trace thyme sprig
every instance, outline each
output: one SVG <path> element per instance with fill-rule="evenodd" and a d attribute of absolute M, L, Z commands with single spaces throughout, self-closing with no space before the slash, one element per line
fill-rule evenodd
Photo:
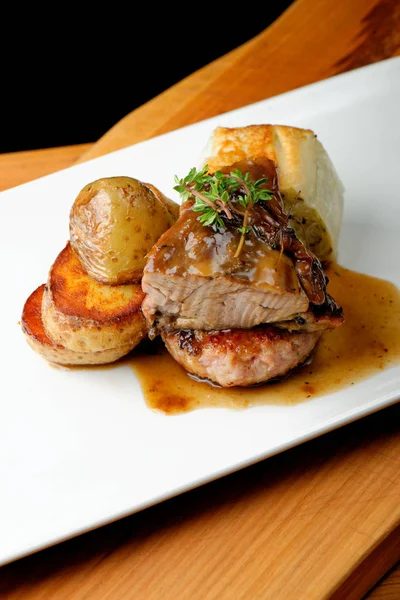
<path fill-rule="evenodd" d="M 235 214 L 242 218 L 242 225 L 236 228 L 241 236 L 235 255 L 235 259 L 240 255 L 246 236 L 252 228 L 249 222 L 251 208 L 260 201 L 267 201 L 272 198 L 273 192 L 260 187 L 266 182 L 268 178 L 262 178 L 254 182 L 250 178 L 250 172 L 244 174 L 238 169 L 234 169 L 228 174 L 218 170 L 213 174 L 209 174 L 207 164 L 199 172 L 193 167 L 186 176 L 180 179 L 176 176 L 174 189 L 179 193 L 183 202 L 194 199 L 192 210 L 199 213 L 198 220 L 205 226 L 212 227 L 214 231 L 226 229 L 226 220 L 233 220 Z"/>

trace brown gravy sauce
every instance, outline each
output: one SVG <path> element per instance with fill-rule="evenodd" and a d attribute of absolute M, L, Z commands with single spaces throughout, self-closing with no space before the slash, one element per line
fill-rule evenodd
<path fill-rule="evenodd" d="M 236 388 L 224 389 L 194 380 L 183 369 L 167 352 L 161 343 L 143 343 L 119 364 L 128 364 L 133 370 L 140 383 L 148 408 L 170 415 L 182 413 L 205 407 L 223 407 L 233 409 L 242 409 L 257 405 L 270 404 L 295 404 L 348 387 L 400 362 L 400 290 L 388 281 L 355 272 L 332 263 L 327 272 L 329 278 L 328 291 L 343 309 L 346 322 L 336 330 L 325 332 L 320 339 L 309 363 L 292 371 L 284 380 L 247 388 Z"/>

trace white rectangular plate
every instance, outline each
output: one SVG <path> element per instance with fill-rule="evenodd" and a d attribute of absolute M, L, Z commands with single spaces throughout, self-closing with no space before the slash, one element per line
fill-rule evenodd
<path fill-rule="evenodd" d="M 104 176 L 127 175 L 152 183 L 176 200 L 173 178 L 198 165 L 198 159 L 215 125 L 236 126 L 260 123 L 279 123 L 314 129 L 330 155 L 346 187 L 344 220 L 341 234 L 339 262 L 349 268 L 400 283 L 399 251 L 400 77 L 400 58 L 394 58 L 215 117 L 3 192 L 0 196 L 2 294 L 0 438 L 0 565 L 7 562 L 142 509 L 282 451 L 394 403 L 400 395 L 400 368 L 389 369 L 348 389 L 294 406 L 260 406 L 241 411 L 222 409 L 203 409 L 169 418 L 147 409 L 139 384 L 129 368 L 66 371 L 52 368 L 26 344 L 18 324 L 25 299 L 38 285 L 46 281 L 48 269 L 68 238 L 69 209 L 82 186 Z"/>

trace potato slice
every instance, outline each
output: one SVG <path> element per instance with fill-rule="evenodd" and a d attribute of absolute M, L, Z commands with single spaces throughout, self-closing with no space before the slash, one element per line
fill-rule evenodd
<path fill-rule="evenodd" d="M 70 366 L 85 366 L 98 365 L 112 363 L 127 354 L 130 350 L 130 344 L 109 349 L 103 351 L 89 352 L 78 352 L 68 349 L 61 345 L 55 343 L 49 338 L 44 329 L 41 316 L 42 300 L 46 284 L 42 284 L 31 293 L 24 305 L 21 320 L 21 325 L 26 341 L 33 350 L 49 362 L 59 365 Z"/>
<path fill-rule="evenodd" d="M 135 347 L 147 334 L 147 326 L 141 310 L 141 305 L 144 295 L 140 284 L 130 284 L 115 286 L 99 283 L 89 276 L 83 268 L 68 242 L 51 267 L 42 303 L 42 319 L 44 328 L 49 338 L 56 343 L 76 352 L 102 352 L 120 347 L 126 353 Z"/>

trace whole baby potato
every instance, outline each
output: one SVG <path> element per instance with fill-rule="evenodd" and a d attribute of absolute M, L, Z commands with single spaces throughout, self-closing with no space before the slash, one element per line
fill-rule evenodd
<path fill-rule="evenodd" d="M 180 206 L 175 202 L 166 196 L 157 188 L 152 184 L 145 182 L 143 182 L 145 186 L 149 188 L 157 197 L 166 208 L 170 214 L 172 219 L 172 224 L 178 219 L 180 210 Z"/>
<path fill-rule="evenodd" d="M 174 223 L 175 219 L 171 211 L 162 200 L 162 194 L 156 195 L 149 187 L 138 180 L 127 176 L 116 176 L 96 180 L 86 185 L 79 193 L 71 209 L 69 225 L 71 246 L 87 273 L 98 282 L 113 285 L 137 282 L 141 278 L 147 254 L 161 235 Z"/>

